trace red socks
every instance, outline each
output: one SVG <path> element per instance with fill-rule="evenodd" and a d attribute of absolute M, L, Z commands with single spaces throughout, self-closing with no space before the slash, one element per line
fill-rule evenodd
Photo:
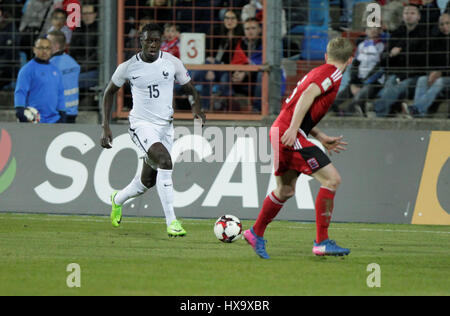
<path fill-rule="evenodd" d="M 334 202 L 335 192 L 325 187 L 321 187 L 317 196 L 315 205 L 316 211 L 316 244 L 328 239 L 328 228 L 331 220 Z M 268 195 L 264 201 L 261 212 L 260 212 L 256 221 L 253 227 L 254 232 L 258 236 L 263 237 L 268 224 L 275 218 L 283 206 L 285 202 L 276 197 L 273 192 Z"/>
<path fill-rule="evenodd" d="M 321 187 L 317 196 L 315 205 L 316 209 L 316 243 L 319 243 L 327 239 L 328 239 L 328 229 L 331 219 L 333 208 L 335 192 L 325 187 Z"/>
<path fill-rule="evenodd" d="M 253 227 L 254 232 L 258 236 L 263 237 L 265 230 L 268 225 L 277 215 L 283 206 L 285 202 L 276 197 L 272 191 L 266 198 L 263 203 L 262 209 L 258 216 L 258 217 Z"/>

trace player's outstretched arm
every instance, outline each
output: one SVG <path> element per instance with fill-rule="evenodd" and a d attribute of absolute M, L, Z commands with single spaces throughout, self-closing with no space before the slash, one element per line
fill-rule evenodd
<path fill-rule="evenodd" d="M 308 112 L 314 101 L 321 93 L 320 89 L 315 83 L 311 83 L 309 86 L 302 94 L 296 105 L 290 126 L 283 135 L 281 139 L 282 143 L 286 146 L 292 147 L 297 139 L 297 134 L 300 127 L 307 112 Z"/>
<path fill-rule="evenodd" d="M 114 85 L 111 81 L 106 88 L 102 102 L 103 114 L 102 126 L 103 130 L 101 138 L 101 146 L 108 149 L 112 148 L 112 133 L 109 126 L 111 114 L 112 106 L 113 106 L 114 96 L 120 88 Z"/>
<path fill-rule="evenodd" d="M 194 119 L 201 119 L 202 121 L 202 125 L 204 125 L 206 121 L 206 116 L 201 107 L 200 99 L 199 95 L 192 82 L 193 81 L 191 81 L 186 84 L 182 86 L 184 92 L 188 95 L 193 97 L 193 98 L 192 102 L 190 99 Z"/>

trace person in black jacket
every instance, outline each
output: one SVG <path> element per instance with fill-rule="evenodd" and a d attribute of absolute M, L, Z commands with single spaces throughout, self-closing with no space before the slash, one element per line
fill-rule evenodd
<path fill-rule="evenodd" d="M 443 13 L 439 19 L 439 31 L 430 40 L 429 56 L 430 64 L 432 70 L 426 75 L 419 78 L 415 92 L 414 104 L 408 109 L 409 114 L 420 117 L 425 115 L 430 107 L 436 100 L 439 95 L 443 92 L 446 87 L 450 86 L 450 13 Z"/>
<path fill-rule="evenodd" d="M 79 89 L 87 89 L 95 86 L 98 84 L 99 72 L 99 57 L 98 53 L 99 31 L 97 20 L 97 11 L 95 5 L 87 4 L 82 6 L 82 19 L 81 28 L 77 28 L 73 34 L 70 50 L 70 55 L 81 65 L 80 82 Z"/>
<path fill-rule="evenodd" d="M 438 26 L 438 22 L 441 14 L 441 10 L 438 5 L 437 0 L 422 0 L 422 4 L 420 7 L 421 15 L 421 19 L 420 24 L 426 28 L 427 36 L 429 37 L 437 31 Z"/>
<path fill-rule="evenodd" d="M 384 68 L 387 76 L 384 86 L 379 95 L 380 97 L 374 104 L 374 109 L 378 117 L 387 116 L 390 112 L 392 105 L 402 98 L 408 98 L 410 90 L 414 90 L 418 77 L 425 74 L 427 47 L 426 29 L 419 24 L 421 17 L 419 7 L 409 4 L 403 8 L 403 23 L 396 31 L 392 32 L 390 39 L 388 40 L 387 47 L 382 57 L 380 65 Z"/>

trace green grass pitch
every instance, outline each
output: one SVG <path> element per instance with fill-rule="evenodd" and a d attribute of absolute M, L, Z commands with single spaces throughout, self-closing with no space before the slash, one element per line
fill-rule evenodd
<path fill-rule="evenodd" d="M 315 257 L 312 253 L 312 241 L 315 237 L 315 223 L 276 221 L 270 225 L 265 236 L 268 240 L 267 250 L 273 259 L 263 260 L 258 258 L 243 239 L 229 245 L 219 242 L 213 234 L 213 220 L 184 220 L 183 225 L 189 233 L 185 238 L 169 238 L 166 233 L 164 220 L 159 218 L 141 218 L 125 217 L 120 228 L 113 230 L 108 217 L 8 214 L 0 213 L 0 295 L 151 295 L 174 296 L 287 296 L 310 295 L 450 295 L 450 226 L 428 226 L 332 223 L 329 236 L 337 240 L 340 245 L 351 248 L 352 252 L 349 257 Z M 66 270 L 69 263 L 76 263 L 80 266 L 81 288 L 68 288 L 66 281 L 71 272 Z M 373 271 L 367 271 L 367 266 L 373 263 L 378 264 L 380 269 L 380 287 L 368 287 L 367 280 Z M 244 228 L 248 228 L 252 221 L 243 221 Z"/>

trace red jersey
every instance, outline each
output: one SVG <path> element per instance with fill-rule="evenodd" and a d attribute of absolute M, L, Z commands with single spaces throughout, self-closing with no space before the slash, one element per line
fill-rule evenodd
<path fill-rule="evenodd" d="M 176 38 L 169 42 L 165 41 L 164 41 L 161 46 L 160 50 L 166 52 L 167 52 L 178 58 L 180 58 L 180 40 L 177 38 Z"/>
<path fill-rule="evenodd" d="M 297 103 L 304 91 L 308 88 L 311 83 L 315 83 L 320 89 L 322 94 L 316 98 L 304 118 L 300 127 L 303 132 L 308 135 L 315 125 L 316 126 L 325 115 L 334 102 L 339 89 L 343 73 L 336 66 L 329 64 L 325 64 L 310 71 L 302 80 L 298 82 L 297 86 L 290 97 L 285 100 L 280 114 L 272 126 L 280 127 L 280 131 L 285 131 L 290 125 Z"/>

